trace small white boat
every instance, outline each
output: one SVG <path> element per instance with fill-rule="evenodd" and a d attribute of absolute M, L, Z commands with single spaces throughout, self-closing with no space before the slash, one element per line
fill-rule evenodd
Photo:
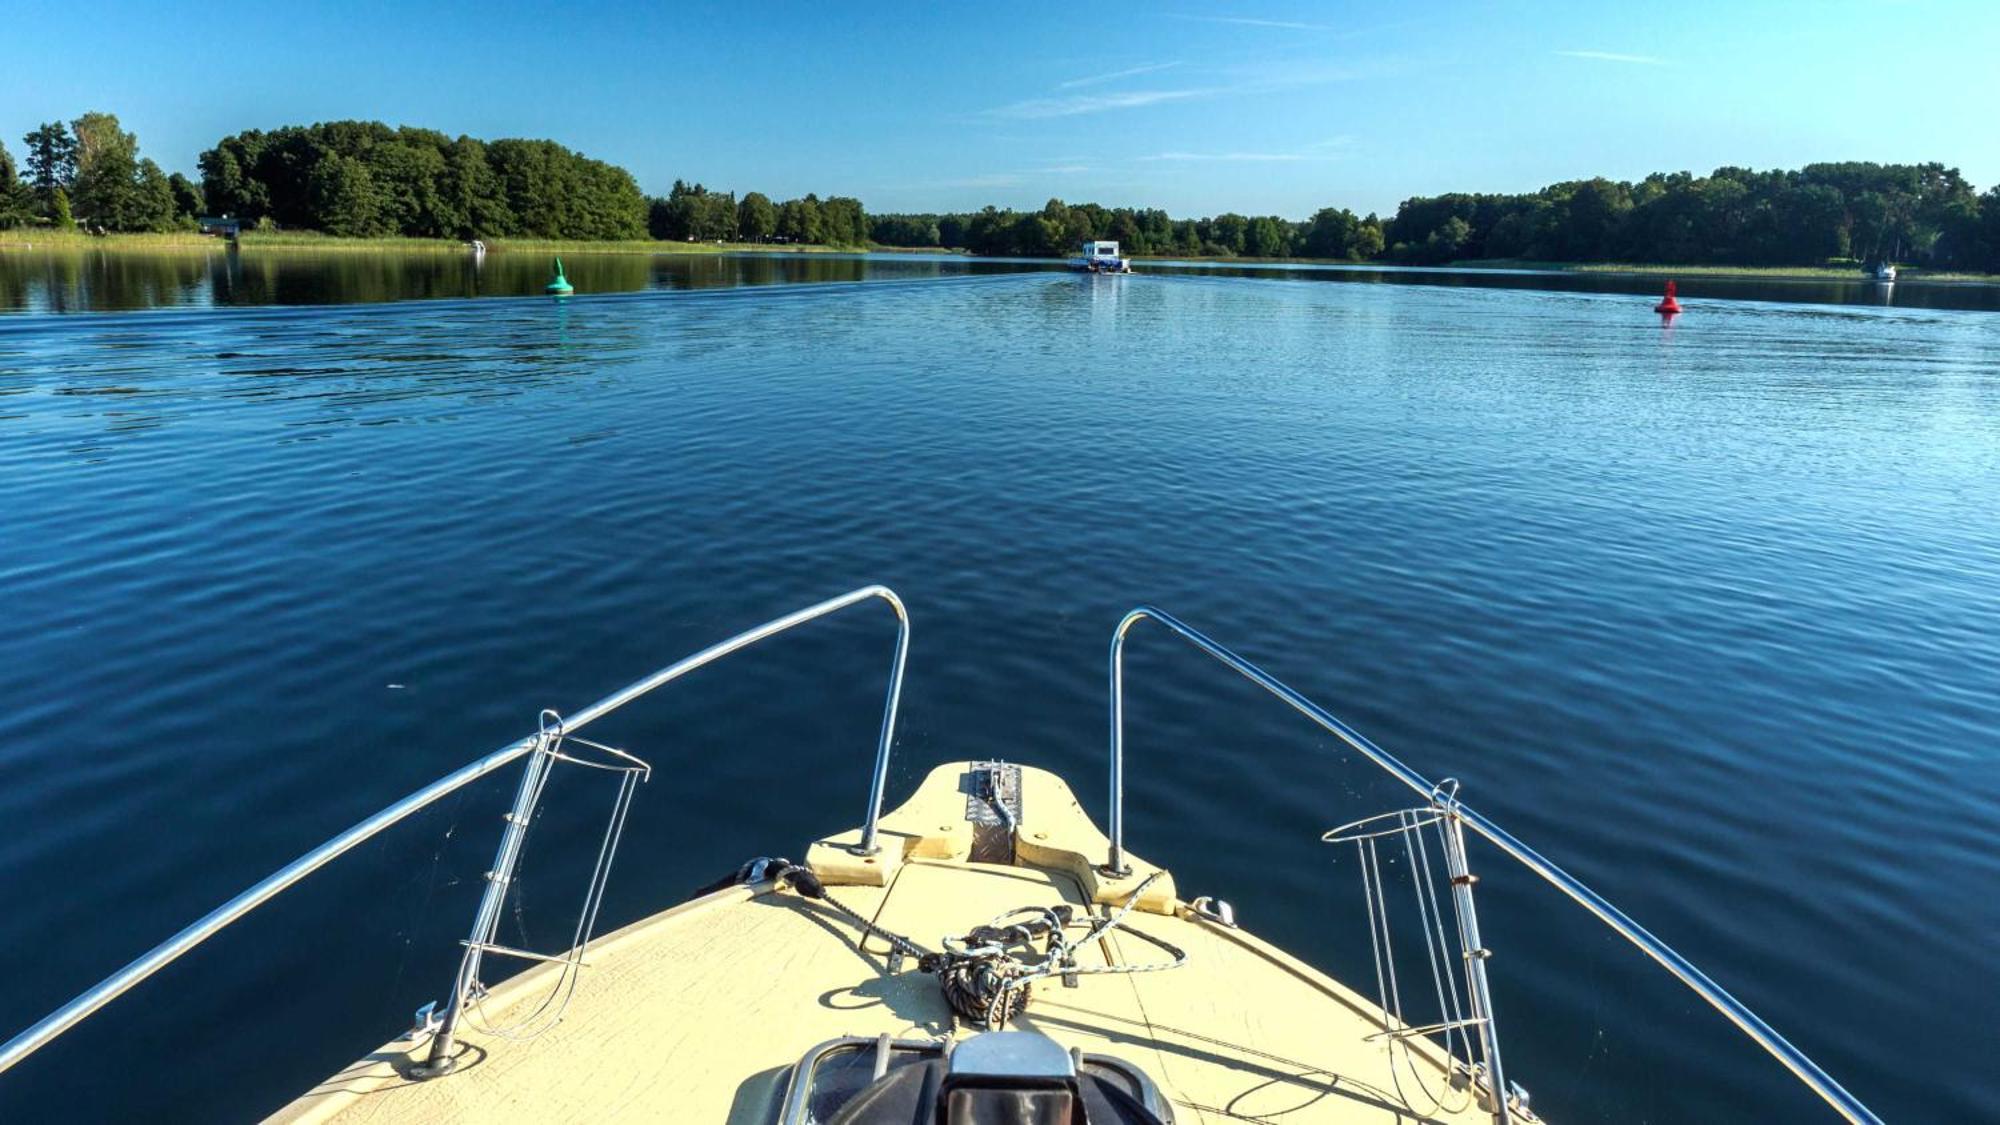
<path fill-rule="evenodd" d="M 1080 258 L 1075 264 L 1075 268 L 1083 272 L 1100 273 L 1131 273 L 1130 261 L 1121 255 L 1118 241 L 1088 241 L 1082 245 Z"/>
<path fill-rule="evenodd" d="M 1057 774 L 1001 761 L 946 761 L 898 809 L 882 811 L 909 640 L 909 616 L 893 591 L 872 585 L 776 619 L 708 647 L 567 716 L 544 710 L 538 730 L 415 792 L 248 889 L 0 1048 L 2 1072 L 281 891 L 385 829 L 498 769 L 522 771 L 456 974 L 399 1040 L 352 1044 L 357 1061 L 301 1093 L 271 1119 L 290 1123 L 654 1121 L 746 1125 L 1186 1125 L 1199 1121 L 1532 1123 L 1540 1120 L 1503 1066 L 1466 841 L 1483 840 L 1482 859 L 1515 861 L 1675 976 L 1851 1122 L 1878 1118 L 1729 993 L 1593 891 L 1460 800 L 1456 781 L 1432 782 L 1254 664 L 1163 612 L 1142 606 L 1119 622 L 1110 639 L 1109 816 L 1102 831 Z M 580 735 L 586 726 L 710 663 L 831 613 L 879 600 L 894 611 L 898 634 L 861 825 L 809 842 L 801 862 L 756 858 L 693 898 L 604 936 L 593 930 L 633 795 L 652 770 L 643 758 Z M 1361 874 L 1361 901 L 1328 917 L 1369 932 L 1377 979 L 1353 988 L 1251 933 L 1222 899 L 1183 896 L 1172 873 L 1124 849 L 1123 649 L 1130 631 L 1146 620 L 1260 687 L 1410 791 L 1411 806 L 1354 820 L 1321 837 Z M 515 949 L 499 941 L 523 851 L 554 772 L 614 795 L 601 846 L 567 948 Z M 282 1034 L 307 1041 L 319 1030 L 308 1012 L 283 1009 Z M 1433 989 L 1396 984 L 1396 962 L 1432 977 Z M 530 968 L 501 981 L 494 966 L 523 960 Z M 1389 905 L 1418 925 L 1390 933 Z M 1643 1028 L 1646 1011 L 1606 1012 Z"/>
<path fill-rule="evenodd" d="M 1867 270 L 1868 276 L 1873 280 L 1881 282 L 1894 282 L 1897 278 L 1897 270 L 1893 264 L 1885 260 L 1871 264 Z"/>

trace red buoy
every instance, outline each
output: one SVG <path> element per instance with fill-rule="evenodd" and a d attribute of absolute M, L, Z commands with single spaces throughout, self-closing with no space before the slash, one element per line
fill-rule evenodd
<path fill-rule="evenodd" d="M 1666 284 L 1665 297 L 1655 306 L 1654 311 L 1664 316 L 1672 316 L 1684 311 L 1676 298 L 1676 283 L 1670 279 Z"/>

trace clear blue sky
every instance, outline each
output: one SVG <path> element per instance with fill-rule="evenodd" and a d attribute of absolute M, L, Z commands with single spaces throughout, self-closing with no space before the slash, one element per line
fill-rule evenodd
<path fill-rule="evenodd" d="M 1632 179 L 1654 170 L 1789 167 L 1816 160 L 1945 161 L 1983 188 L 2000 181 L 2000 3 L 1985 2 L 1609 3 L 1169 3 L 1158 9 L 1084 4 L 797 5 L 625 3 L 147 4 L 113 1 L 88 5 L 11 45 L 0 68 L 0 135 L 18 160 L 21 136 L 40 121 L 114 111 L 165 168 L 193 173 L 198 152 L 238 129 L 346 118 L 379 119 L 483 137 L 544 136 L 631 169 L 651 194 L 683 176 L 724 190 L 858 195 L 873 212 L 1039 205 L 1048 198 L 1164 207 L 1180 216 L 1231 210 L 1302 217 L 1324 204 L 1388 212 L 1405 196 L 1455 190 L 1514 191 L 1596 174 Z M 13 29 L 48 22 L 0 3 Z"/>

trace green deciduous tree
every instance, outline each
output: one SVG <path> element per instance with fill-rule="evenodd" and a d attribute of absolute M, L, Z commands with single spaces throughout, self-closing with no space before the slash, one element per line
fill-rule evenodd
<path fill-rule="evenodd" d="M 1306 225 L 1300 243 L 1304 256 L 1331 259 L 1348 259 L 1354 257 L 1354 246 L 1360 222 L 1350 210 L 1329 207 L 1319 210 Z"/>
<path fill-rule="evenodd" d="M 771 200 L 762 193 L 753 191 L 745 194 L 738 205 L 738 226 L 739 236 L 749 241 L 763 243 L 777 233 L 778 223 L 777 211 Z"/>
<path fill-rule="evenodd" d="M 443 154 L 444 166 L 438 185 L 441 210 L 457 222 L 457 226 L 447 232 L 454 237 L 468 239 L 505 233 L 513 222 L 501 185 L 492 167 L 484 143 L 462 135 L 446 147 Z"/>
<path fill-rule="evenodd" d="M 832 246 L 864 246 L 869 241 L 869 221 L 861 202 L 854 197 L 832 196 L 820 203 L 821 221 L 821 241 Z"/>
<path fill-rule="evenodd" d="M 84 222 L 94 227 L 116 231 L 164 230 L 171 225 L 174 213 L 173 196 L 164 173 L 153 161 L 139 158 L 137 137 L 122 129 L 115 115 L 89 111 L 70 124 L 75 143 L 74 206 Z"/>
<path fill-rule="evenodd" d="M 151 158 L 144 158 L 139 161 L 134 198 L 134 211 L 125 218 L 127 225 L 119 229 L 163 231 L 173 228 L 176 215 L 175 199 L 169 176 Z"/>
<path fill-rule="evenodd" d="M 176 218 L 196 218 L 206 214 L 206 206 L 201 186 L 181 173 L 173 172 L 167 178 L 173 201 L 173 210 Z"/>
<path fill-rule="evenodd" d="M 373 177 L 367 166 L 355 157 L 327 152 L 314 166 L 308 177 L 310 204 L 319 221 L 319 229 L 338 236 L 364 237 L 382 234 L 388 229 L 382 218 L 382 202 Z"/>
<path fill-rule="evenodd" d="M 822 241 L 822 229 L 819 202 L 815 195 L 809 194 L 803 198 L 785 201 L 779 208 L 778 232 L 780 237 L 795 243 L 814 244 Z"/>
<path fill-rule="evenodd" d="M 1246 250 L 1252 257 L 1283 257 L 1287 252 L 1287 222 L 1275 216 L 1267 216 L 1252 220 L 1246 235 Z"/>
<path fill-rule="evenodd" d="M 1212 222 L 1208 241 L 1221 248 L 1223 253 L 1235 255 L 1242 254 L 1246 248 L 1249 220 L 1244 216 L 1232 213 L 1226 213 L 1216 217 Z"/>

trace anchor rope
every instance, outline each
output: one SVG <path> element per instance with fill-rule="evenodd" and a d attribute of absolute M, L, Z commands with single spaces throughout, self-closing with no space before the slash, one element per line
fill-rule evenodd
<path fill-rule="evenodd" d="M 955 938 L 943 938 L 941 951 L 928 950 L 910 938 L 890 930 L 833 897 L 815 872 L 787 859 L 758 858 L 741 866 L 735 873 L 704 890 L 766 880 L 789 887 L 802 897 L 823 904 L 867 935 L 881 938 L 897 955 L 915 958 L 919 970 L 937 976 L 946 1002 L 956 1015 L 990 1030 L 1003 1027 L 1027 1007 L 1032 982 L 1054 976 L 1070 981 L 1079 976 L 1165 971 L 1186 964 L 1187 953 L 1170 942 L 1124 923 L 1148 887 L 1165 873 L 1156 870 L 1141 881 L 1117 908 L 1096 919 L 1079 920 L 1072 905 L 1022 907 L 1007 911 Z M 1104 941 L 1114 930 L 1122 930 L 1162 950 L 1170 960 L 1146 963 L 1077 964 L 1077 954 Z M 1082 925 L 1086 930 L 1073 939 L 1068 931 Z"/>

